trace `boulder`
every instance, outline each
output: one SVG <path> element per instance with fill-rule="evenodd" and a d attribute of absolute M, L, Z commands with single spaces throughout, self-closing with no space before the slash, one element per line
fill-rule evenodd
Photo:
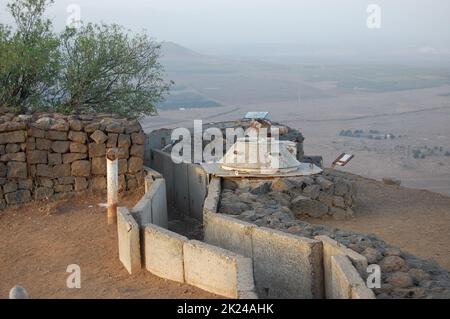
<path fill-rule="evenodd" d="M 69 130 L 69 123 L 62 119 L 59 119 L 57 120 L 51 124 L 50 123 L 49 129 L 51 130 L 60 131 L 64 131 L 64 132 Z"/>
<path fill-rule="evenodd" d="M 363 255 L 367 258 L 367 262 L 370 264 L 374 264 L 379 262 L 378 261 L 382 259 L 383 256 L 382 255 L 380 251 L 372 247 L 368 247 L 363 251 L 362 255 Z"/>
<path fill-rule="evenodd" d="M 321 189 L 319 185 L 315 184 L 314 185 L 310 185 L 306 186 L 303 190 L 303 195 L 308 197 L 314 200 L 318 199 Z"/>
<path fill-rule="evenodd" d="M 48 164 L 51 165 L 57 165 L 62 164 L 62 155 L 59 153 L 49 153 L 48 156 Z"/>
<path fill-rule="evenodd" d="M 82 177 L 77 177 L 75 178 L 74 189 L 76 191 L 82 191 L 87 189 L 88 187 L 88 182 L 86 178 Z"/>
<path fill-rule="evenodd" d="M 70 142 L 68 141 L 54 141 L 52 144 L 52 150 L 56 153 L 65 153 L 69 151 Z"/>
<path fill-rule="evenodd" d="M 119 135 L 115 133 L 108 133 L 108 141 L 107 139 L 106 145 L 108 148 L 112 148 L 117 147 L 118 137 Z"/>
<path fill-rule="evenodd" d="M 11 144 L 7 144 L 5 148 L 5 152 L 8 153 L 15 153 L 20 151 L 21 149 L 20 144 L 12 143 L 13 144 L 9 143 Z"/>
<path fill-rule="evenodd" d="M 0 161 L 5 162 L 13 161 L 24 162 L 26 161 L 26 156 L 24 152 L 19 152 L 17 153 L 7 153 L 5 154 L 0 156 Z"/>
<path fill-rule="evenodd" d="M 66 141 L 67 139 L 67 132 L 63 131 L 46 131 L 45 134 L 45 136 L 47 139 L 61 141 Z"/>
<path fill-rule="evenodd" d="M 95 157 L 104 157 L 106 154 L 106 146 L 104 143 L 100 144 L 94 143 L 90 143 L 88 148 L 89 156 L 90 158 Z"/>
<path fill-rule="evenodd" d="M 142 132 L 138 132 L 140 133 L 132 133 L 131 135 L 131 139 L 133 144 L 138 144 L 142 145 L 145 144 L 145 134 Z"/>
<path fill-rule="evenodd" d="M 396 288 L 407 288 L 413 286 L 413 281 L 412 276 L 405 272 L 395 272 L 387 277 L 387 282 Z"/>
<path fill-rule="evenodd" d="M 91 173 L 95 175 L 106 175 L 106 159 L 102 157 L 96 157 L 91 159 Z"/>
<path fill-rule="evenodd" d="M 39 200 L 48 199 L 52 197 L 54 193 L 54 189 L 53 188 L 43 187 L 39 187 L 35 189 L 34 196 L 35 200 Z"/>
<path fill-rule="evenodd" d="M 69 131 L 68 139 L 74 142 L 80 143 L 83 144 L 85 143 L 87 138 L 87 134 L 85 132 L 79 131 Z"/>
<path fill-rule="evenodd" d="M 326 191 L 331 189 L 333 186 L 334 185 L 333 182 L 321 176 L 320 176 L 316 178 L 316 182 L 319 184 L 322 189 Z"/>
<path fill-rule="evenodd" d="M 71 168 L 70 164 L 61 164 L 53 166 L 53 177 L 57 178 L 62 177 L 70 176 L 71 174 Z"/>
<path fill-rule="evenodd" d="M 3 185 L 3 193 L 5 194 L 17 191 L 18 190 L 18 186 L 16 182 L 14 181 L 9 181 Z"/>
<path fill-rule="evenodd" d="M 324 204 L 316 200 L 313 200 L 305 196 L 299 195 L 292 200 L 290 208 L 294 214 L 298 215 L 305 214 L 311 217 L 316 218 L 320 218 L 328 213 L 328 207 Z"/>
<path fill-rule="evenodd" d="M 135 156 L 143 158 L 144 156 L 144 152 L 145 148 L 144 145 L 134 144 L 131 147 L 130 152 L 130 156 Z"/>
<path fill-rule="evenodd" d="M 62 193 L 71 192 L 73 189 L 73 185 L 67 184 L 65 185 L 55 185 L 54 187 L 54 191 L 58 193 Z"/>
<path fill-rule="evenodd" d="M 75 142 L 71 142 L 70 145 L 69 149 L 71 153 L 87 153 L 88 149 L 87 145 Z"/>
<path fill-rule="evenodd" d="M 44 138 L 45 136 L 45 131 L 34 126 L 30 126 L 28 129 L 28 135 L 29 137 L 40 138 Z"/>
<path fill-rule="evenodd" d="M 106 178 L 104 177 L 100 177 L 96 176 L 98 177 L 93 177 L 90 182 L 91 188 L 95 190 L 102 190 L 106 189 L 107 185 L 106 182 Z"/>
<path fill-rule="evenodd" d="M 36 175 L 42 177 L 47 177 L 52 178 L 53 176 L 53 172 L 52 167 L 54 166 L 50 166 L 45 164 L 38 164 L 36 167 Z"/>
<path fill-rule="evenodd" d="M 383 272 L 393 272 L 398 271 L 403 268 L 406 264 L 404 259 L 398 256 L 386 256 L 388 257 L 384 257 L 380 263 L 380 266 Z"/>
<path fill-rule="evenodd" d="M 49 150 L 51 148 L 52 142 L 51 140 L 43 138 L 36 138 L 35 145 L 37 146 L 35 146 L 37 150 Z"/>
<path fill-rule="evenodd" d="M 333 196 L 333 206 L 345 209 L 346 207 L 345 201 L 343 197 L 339 196 Z"/>
<path fill-rule="evenodd" d="M 131 144 L 131 140 L 129 135 L 127 134 L 121 134 L 118 136 L 118 140 L 117 145 L 119 148 L 128 148 Z"/>
<path fill-rule="evenodd" d="M 129 153 L 128 148 L 124 147 L 120 147 L 118 148 L 117 149 L 117 153 L 118 159 L 128 159 L 129 157 Z"/>
<path fill-rule="evenodd" d="M 73 120 L 69 120 L 69 124 L 70 130 L 77 131 L 81 131 L 83 127 L 82 122 L 82 121 L 74 119 Z"/>
<path fill-rule="evenodd" d="M 119 159 L 118 162 L 118 175 L 127 173 L 128 166 L 128 162 L 127 159 Z"/>
<path fill-rule="evenodd" d="M 95 132 L 90 135 L 90 137 L 95 143 L 100 144 L 101 144 L 107 141 L 108 140 L 108 136 L 101 131 L 100 130 L 96 130 Z"/>
<path fill-rule="evenodd" d="M 7 177 L 10 178 L 27 178 L 28 172 L 27 168 L 27 164 L 24 162 L 15 162 L 11 161 L 7 163 Z"/>
<path fill-rule="evenodd" d="M 31 199 L 31 194 L 29 190 L 21 190 L 11 193 L 5 194 L 5 199 L 8 205 L 19 204 L 29 202 Z"/>
<path fill-rule="evenodd" d="M 62 160 L 64 164 L 69 164 L 75 161 L 80 160 L 87 158 L 87 154 L 83 153 L 67 153 L 62 155 Z"/>
<path fill-rule="evenodd" d="M 26 136 L 25 131 L 21 130 L 20 131 L 16 131 L 10 132 L 0 133 L 0 144 L 17 143 L 22 143 L 26 141 Z"/>
<path fill-rule="evenodd" d="M 0 163 L 0 177 L 6 177 L 7 173 L 7 167 L 5 163 L 1 162 Z"/>
<path fill-rule="evenodd" d="M 143 170 L 143 159 L 139 157 L 130 157 L 128 161 L 128 173 L 134 174 L 142 170 Z"/>
<path fill-rule="evenodd" d="M 106 126 L 105 130 L 110 133 L 121 133 L 124 131 L 124 127 L 121 122 L 116 121 L 112 121 L 111 123 Z"/>
<path fill-rule="evenodd" d="M 85 125 L 84 130 L 86 133 L 90 133 L 89 134 L 94 132 L 100 128 L 100 123 L 96 122 L 92 123 L 90 123 Z"/>
<path fill-rule="evenodd" d="M 86 160 L 80 160 L 73 162 L 71 165 L 71 174 L 72 176 L 81 177 L 88 177 L 90 176 L 91 166 L 90 161 Z"/>

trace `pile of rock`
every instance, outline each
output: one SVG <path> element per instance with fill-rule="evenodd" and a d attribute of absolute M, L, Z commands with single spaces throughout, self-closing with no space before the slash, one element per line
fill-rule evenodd
<path fill-rule="evenodd" d="M 104 115 L 92 116 L 67 116 L 56 114 L 24 115 L 15 116 L 11 114 L 0 116 L 0 208 L 10 205 L 27 202 L 33 199 L 37 200 L 71 194 L 89 189 L 98 190 L 106 189 L 106 165 L 105 154 L 109 148 L 118 148 L 119 154 L 119 184 L 120 190 L 127 190 L 136 188 L 144 179 L 143 163 L 145 136 L 138 121 L 122 119 Z"/>
<path fill-rule="evenodd" d="M 245 212 L 248 215 L 253 212 L 259 216 L 271 211 L 284 211 L 287 215 L 298 217 L 307 216 L 315 218 L 321 218 L 327 216 L 331 216 L 336 219 L 343 219 L 353 216 L 353 208 L 356 198 L 356 188 L 353 182 L 342 177 L 322 174 L 316 176 L 281 178 L 270 180 L 244 183 L 241 181 L 229 179 L 224 179 L 225 188 L 223 193 L 221 209 L 223 213 L 238 215 Z"/>
<path fill-rule="evenodd" d="M 300 217 L 304 214 L 297 214 L 298 201 L 295 196 L 310 196 L 313 190 L 305 188 L 322 183 L 322 189 L 319 193 L 333 189 L 333 197 L 336 193 L 336 181 L 345 182 L 348 191 L 342 193 L 341 186 L 337 186 L 338 194 L 343 194 L 344 202 L 351 206 L 354 202 L 354 192 L 351 180 L 346 180 L 341 176 L 328 175 L 312 178 L 317 183 L 313 183 L 308 179 L 302 179 L 302 186 L 291 187 L 296 183 L 300 183 L 300 179 L 294 179 L 276 180 L 272 182 L 249 183 L 245 181 L 227 179 L 223 181 L 219 212 L 231 215 L 238 219 L 255 224 L 261 227 L 267 227 L 309 238 L 321 235 L 325 235 L 334 239 L 341 244 L 365 256 L 370 264 L 378 264 L 381 269 L 381 287 L 373 290 L 378 298 L 450 298 L 450 277 L 448 272 L 443 269 L 435 262 L 422 260 L 404 252 L 397 248 L 389 245 L 374 235 L 366 235 L 321 225 L 311 224 L 295 218 Z M 334 183 L 327 189 L 322 178 Z M 368 274 L 361 271 L 361 277 L 366 278 Z M 301 188 L 301 195 L 297 195 Z M 314 191 L 318 191 L 315 186 Z M 316 197 L 316 193 L 311 197 Z M 347 200 L 351 197 L 351 202 Z"/>

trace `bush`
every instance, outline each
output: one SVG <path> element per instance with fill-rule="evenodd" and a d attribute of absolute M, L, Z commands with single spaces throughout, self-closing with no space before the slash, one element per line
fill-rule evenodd
<path fill-rule="evenodd" d="M 15 32 L 8 26 L 0 25 L 0 106 L 4 109 L 16 112 L 24 112 L 48 106 L 48 97 L 57 77 L 59 69 L 59 53 L 58 48 L 59 42 L 57 37 L 52 31 L 52 26 L 50 21 L 42 17 L 47 4 L 46 0 L 17 0 L 7 5 L 7 7 L 15 22 Z"/>
<path fill-rule="evenodd" d="M 0 106 L 10 111 L 31 112 L 43 109 L 53 110 L 64 113 L 109 112 L 132 117 L 155 114 L 157 104 L 163 101 L 171 83 L 163 81 L 163 68 L 158 61 L 160 45 L 144 34 L 134 35 L 117 25 L 95 24 L 81 25 L 79 29 L 68 28 L 58 36 L 53 33 L 51 21 L 42 18 L 45 10 L 52 1 L 40 0 L 15 0 L 7 6 L 16 23 L 16 30 L 13 34 L 10 27 L 0 26 Z"/>

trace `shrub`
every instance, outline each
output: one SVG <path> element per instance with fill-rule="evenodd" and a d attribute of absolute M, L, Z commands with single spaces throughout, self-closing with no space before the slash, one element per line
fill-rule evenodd
<path fill-rule="evenodd" d="M 82 24 L 78 29 L 68 28 L 58 36 L 53 32 L 51 21 L 43 18 L 44 11 L 52 1 L 42 0 L 15 0 L 7 6 L 17 26 L 12 33 L 12 28 L 0 24 L 0 106 L 6 110 L 23 112 L 44 109 L 54 110 L 64 113 L 107 112 L 133 117 L 155 114 L 157 104 L 163 101 L 171 83 L 163 80 L 163 68 L 158 61 L 160 45 L 144 33 L 135 35 L 117 25 L 95 24 Z"/>

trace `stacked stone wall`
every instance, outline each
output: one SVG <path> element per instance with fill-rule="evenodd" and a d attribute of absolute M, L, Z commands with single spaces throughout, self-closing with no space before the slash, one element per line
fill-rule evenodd
<path fill-rule="evenodd" d="M 135 189 L 143 183 L 144 175 L 143 166 L 145 135 L 138 121 L 117 118 L 105 115 L 87 116 L 66 116 L 58 114 L 20 115 L 4 114 L 0 118 L 0 210 L 7 206 L 31 201 L 72 195 L 88 190 L 106 190 L 106 162 L 105 155 L 109 148 L 117 148 L 119 152 L 119 185 L 120 191 Z"/>

